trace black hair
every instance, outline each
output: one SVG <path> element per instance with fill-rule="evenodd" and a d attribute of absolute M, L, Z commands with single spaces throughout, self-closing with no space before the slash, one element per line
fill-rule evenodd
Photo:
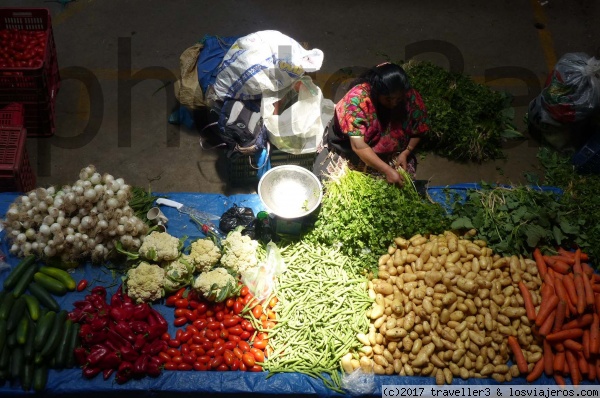
<path fill-rule="evenodd" d="M 351 88 L 363 83 L 367 83 L 371 86 L 370 96 L 371 100 L 375 106 L 378 117 L 383 128 L 386 128 L 392 117 L 403 121 L 406 116 L 404 106 L 392 113 L 390 110 L 382 106 L 379 102 L 379 96 L 384 96 L 393 94 L 399 92 L 404 93 L 411 88 L 408 76 L 402 67 L 396 64 L 390 63 L 385 63 L 369 69 L 365 72 L 351 84 Z"/>

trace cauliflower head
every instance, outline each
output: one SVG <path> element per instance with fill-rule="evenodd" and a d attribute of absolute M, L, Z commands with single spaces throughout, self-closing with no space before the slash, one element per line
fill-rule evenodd
<path fill-rule="evenodd" d="M 237 293 L 237 284 L 235 278 L 223 268 L 219 267 L 211 271 L 202 273 L 195 279 L 193 288 L 203 295 L 208 301 L 221 302 L 234 295 Z"/>
<path fill-rule="evenodd" d="M 218 263 L 221 258 L 221 252 L 218 246 L 210 239 L 199 239 L 192 243 L 190 252 L 188 259 L 195 267 L 196 271 L 201 272 L 205 272 L 210 270 Z"/>
<path fill-rule="evenodd" d="M 223 255 L 221 259 L 221 265 L 239 273 L 258 265 L 257 252 L 259 243 L 248 236 L 242 235 L 240 230 L 236 230 L 230 233 L 229 233 L 226 239 L 222 241 L 223 249 Z"/>
<path fill-rule="evenodd" d="M 191 284 L 193 280 L 194 267 L 184 258 L 181 257 L 170 262 L 163 266 L 165 273 L 164 290 L 165 288 L 166 293 L 172 293 L 187 285 Z"/>
<path fill-rule="evenodd" d="M 148 260 L 151 260 L 157 262 L 174 260 L 180 256 L 181 243 L 179 239 L 165 232 L 154 231 L 145 238 L 139 250 L 140 256 Z"/>
<path fill-rule="evenodd" d="M 145 302 L 151 302 L 162 298 L 164 294 L 165 270 L 158 265 L 141 262 L 137 267 L 133 268 L 128 271 L 126 280 L 127 294 L 138 303 Z"/>

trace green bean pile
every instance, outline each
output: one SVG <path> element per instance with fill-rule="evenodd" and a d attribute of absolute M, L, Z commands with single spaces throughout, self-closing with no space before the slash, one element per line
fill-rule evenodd
<path fill-rule="evenodd" d="M 330 246 L 315 244 L 299 241 L 281 249 L 281 253 L 288 269 L 277 279 L 276 294 L 279 301 L 274 309 L 278 316 L 277 324 L 269 334 L 273 352 L 265 363 L 264 368 L 272 374 L 279 372 L 300 372 L 321 379 L 328 388 L 341 392 L 340 359 L 347 353 L 358 349 L 361 345 L 355 335 L 368 332 L 369 321 L 365 314 L 372 302 L 366 289 L 367 279 L 363 269 L 360 265 Z"/>

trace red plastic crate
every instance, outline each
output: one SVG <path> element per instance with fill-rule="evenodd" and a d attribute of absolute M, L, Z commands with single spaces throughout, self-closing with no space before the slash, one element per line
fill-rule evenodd
<path fill-rule="evenodd" d="M 0 192 L 27 192 L 35 188 L 36 179 L 30 164 L 25 144 L 27 136 L 26 130 L 22 128 L 0 127 Z"/>
<path fill-rule="evenodd" d="M 5 127 L 15 127 L 19 128 L 24 126 L 24 112 L 23 105 L 19 103 L 13 103 L 0 108 L 0 128 Z"/>
<path fill-rule="evenodd" d="M 23 103 L 25 109 L 25 126 L 30 137 L 47 137 L 54 134 L 54 104 L 56 95 L 60 86 L 60 78 L 49 10 L 44 8 L 0 8 L 0 30 L 6 29 L 46 31 L 46 45 L 42 65 L 35 67 L 0 67 L 0 105 L 15 102 Z"/>

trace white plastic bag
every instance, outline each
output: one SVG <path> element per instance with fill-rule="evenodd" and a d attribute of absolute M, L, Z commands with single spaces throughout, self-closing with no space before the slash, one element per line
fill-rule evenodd
<path fill-rule="evenodd" d="M 214 87 L 215 94 L 222 100 L 227 98 L 242 99 L 260 99 L 265 91 L 277 92 L 288 87 L 306 72 L 311 72 L 319 70 L 322 64 L 324 56 L 322 51 L 318 49 L 306 50 L 296 41 L 278 31 L 272 30 L 267 30 L 250 34 L 237 40 L 226 54 L 218 70 Z"/>
<path fill-rule="evenodd" d="M 243 271 L 241 275 L 242 281 L 249 289 L 252 294 L 260 301 L 264 300 L 270 297 L 273 291 L 275 283 L 275 278 L 286 270 L 287 268 L 278 248 L 272 241 L 267 244 L 266 261 L 260 263 L 258 267 L 253 267 Z"/>
<path fill-rule="evenodd" d="M 585 141 L 586 132 L 589 123 L 600 108 L 600 60 L 583 53 L 566 53 L 557 63 L 540 94 L 530 102 L 528 110 L 528 121 L 530 133 L 548 143 L 556 149 L 561 150 L 578 149 Z"/>
<path fill-rule="evenodd" d="M 349 374 L 344 374 L 342 381 L 342 387 L 352 395 L 368 395 L 372 394 L 375 390 L 375 377 L 374 373 L 370 372 L 369 373 L 365 372 L 360 368 L 358 368 Z"/>
<path fill-rule="evenodd" d="M 315 153 L 322 140 L 324 130 L 326 126 L 333 117 L 335 105 L 331 100 L 324 98 L 320 88 L 314 84 L 309 76 L 303 76 L 299 81 L 299 87 L 297 96 L 291 105 L 283 110 L 281 114 L 277 114 L 276 107 L 280 100 L 293 92 L 293 88 L 275 93 L 266 94 L 262 99 L 261 106 L 261 112 L 264 124 L 267 130 L 269 142 L 275 145 L 279 150 L 293 154 Z"/>
<path fill-rule="evenodd" d="M 600 108 L 600 60 L 583 53 L 566 53 L 557 63 L 540 95 L 533 102 L 532 108 L 539 108 L 541 121 L 549 124 L 556 125 L 579 122 L 585 120 Z"/>

